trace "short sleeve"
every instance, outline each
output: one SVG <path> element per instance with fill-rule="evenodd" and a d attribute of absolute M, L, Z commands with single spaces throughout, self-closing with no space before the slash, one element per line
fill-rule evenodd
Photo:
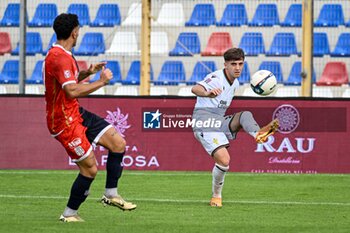
<path fill-rule="evenodd" d="M 204 80 L 198 82 L 197 84 L 201 85 L 202 86 L 208 91 L 209 91 L 216 88 L 221 88 L 222 84 L 221 86 L 220 78 L 212 74 L 210 74 L 206 76 Z"/>
<path fill-rule="evenodd" d="M 74 67 L 75 67 L 71 60 L 64 56 L 60 56 L 57 60 L 56 63 L 55 72 L 55 76 L 58 82 L 61 84 L 62 88 L 66 85 L 72 83 L 77 83 L 77 81 L 75 75 L 76 72 Z"/>

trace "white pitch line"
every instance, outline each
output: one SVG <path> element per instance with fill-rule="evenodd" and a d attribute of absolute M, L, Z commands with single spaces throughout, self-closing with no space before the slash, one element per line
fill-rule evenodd
<path fill-rule="evenodd" d="M 317 205 L 324 206 L 322 205 L 331 206 L 350 206 L 350 203 L 328 202 L 307 202 L 285 201 L 260 201 L 240 200 L 227 200 L 223 201 L 226 203 L 239 204 L 249 204 L 272 205 Z M 207 200 L 201 200 L 179 199 L 166 199 L 144 198 L 129 198 L 130 200 L 137 201 L 149 202 L 170 203 L 206 203 L 209 201 Z M 0 198 L 6 199 L 7 198 L 14 198 L 19 199 L 17 198 L 32 199 L 63 199 L 67 200 L 68 198 L 69 197 L 59 196 L 42 196 L 20 195 L 14 195 L 0 194 Z M 93 197 L 87 199 L 91 200 L 95 200 L 97 201 L 101 199 L 99 198 L 91 198 Z"/>

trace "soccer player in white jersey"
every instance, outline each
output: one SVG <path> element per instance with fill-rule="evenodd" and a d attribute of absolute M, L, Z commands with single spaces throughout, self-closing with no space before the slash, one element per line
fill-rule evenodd
<path fill-rule="evenodd" d="M 237 112 L 233 115 L 225 116 L 226 109 L 230 106 L 232 100 L 235 92 L 239 86 L 238 79 L 243 69 L 245 56 L 243 50 L 239 48 L 230 48 L 224 54 L 224 68 L 213 72 L 207 75 L 203 80 L 199 82 L 192 88 L 192 92 L 197 96 L 197 100 L 192 118 L 197 121 L 217 121 L 222 124 L 208 124 L 217 126 L 209 129 L 202 126 L 205 124 L 194 124 L 193 128 L 195 137 L 202 145 L 215 162 L 212 172 L 212 197 L 210 201 L 210 206 L 222 207 L 222 195 L 221 197 L 225 174 L 229 169 L 230 156 L 227 149 L 229 145 L 229 140 L 235 139 L 237 132 L 242 128 L 253 137 L 254 137 L 257 143 L 262 143 L 266 141 L 268 137 L 274 133 L 278 127 L 278 119 L 274 120 L 264 127 L 260 128 L 254 119 L 252 113 L 248 111 Z"/>

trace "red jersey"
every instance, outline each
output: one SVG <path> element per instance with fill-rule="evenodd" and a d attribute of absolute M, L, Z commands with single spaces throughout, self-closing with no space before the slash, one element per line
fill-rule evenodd
<path fill-rule="evenodd" d="M 78 69 L 77 64 L 71 52 L 66 50 L 61 45 L 54 44 L 52 48 L 49 51 L 45 59 L 43 66 L 43 71 L 45 88 L 46 110 L 47 125 L 50 132 L 55 137 L 68 127 L 70 127 L 72 123 L 78 121 L 83 122 L 79 110 L 79 104 L 77 98 L 69 98 L 63 89 L 65 85 L 78 82 Z"/>

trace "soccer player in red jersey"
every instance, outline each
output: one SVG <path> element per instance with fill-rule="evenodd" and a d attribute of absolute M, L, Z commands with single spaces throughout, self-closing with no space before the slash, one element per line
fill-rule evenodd
<path fill-rule="evenodd" d="M 61 143 L 66 150 L 71 159 L 76 163 L 80 171 L 72 186 L 69 199 L 66 207 L 59 220 L 65 222 L 76 222 L 83 221 L 77 212 L 80 205 L 84 202 L 88 195 L 90 186 L 97 173 L 97 165 L 92 146 L 97 144 L 103 146 L 109 150 L 106 168 L 107 173 L 105 192 L 100 201 L 105 205 L 115 206 L 123 210 L 132 210 L 136 208 L 135 204 L 125 201 L 117 192 L 118 181 L 121 176 L 123 168 L 121 164 L 125 151 L 126 142 L 116 131 L 113 126 L 100 117 L 82 108 L 79 104 L 77 98 L 87 95 L 108 84 L 113 77 L 112 71 L 105 68 L 105 62 L 90 65 L 87 71 L 79 71 L 77 63 L 72 53 L 72 49 L 76 44 L 79 33 L 79 23 L 77 15 L 63 13 L 55 18 L 53 28 L 57 37 L 57 42 L 53 44 L 46 57 L 43 67 L 45 90 L 46 108 L 47 126 L 52 136 Z M 100 79 L 92 83 L 81 83 L 81 81 L 101 70 Z"/>

